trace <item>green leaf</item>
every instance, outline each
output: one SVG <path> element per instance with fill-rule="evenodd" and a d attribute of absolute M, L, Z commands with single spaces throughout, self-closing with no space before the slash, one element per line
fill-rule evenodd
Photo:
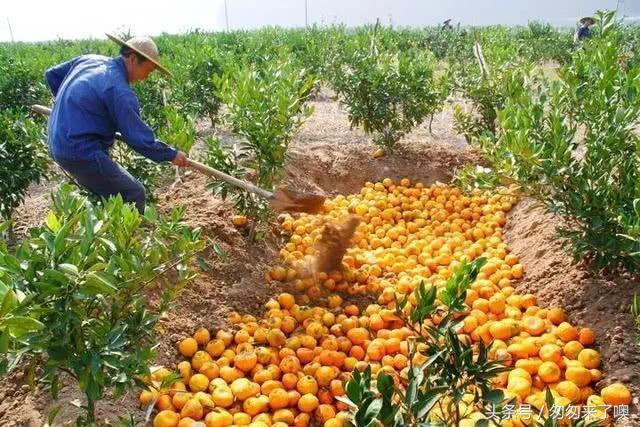
<path fill-rule="evenodd" d="M 375 420 L 378 416 L 382 408 L 383 404 L 383 400 L 378 398 L 368 402 L 358 410 L 355 416 L 356 421 L 358 426 L 366 427 L 367 426 L 372 425 Z"/>
<path fill-rule="evenodd" d="M 92 272 L 87 275 L 85 283 L 81 290 L 87 290 L 92 293 L 99 294 L 105 294 L 109 295 L 113 294 L 118 291 L 116 280 L 114 276 L 105 272 L 98 271 Z"/>
<path fill-rule="evenodd" d="M 78 276 L 78 267 L 72 264 L 67 263 L 63 263 L 58 265 L 58 268 L 64 273 L 71 276 Z"/>
<path fill-rule="evenodd" d="M 3 320 L 2 325 L 9 329 L 11 333 L 18 337 L 30 332 L 34 332 L 45 328 L 45 325 L 39 321 L 33 318 L 24 316 L 13 316 Z"/>
<path fill-rule="evenodd" d="M 9 334 L 7 331 L 4 331 L 0 332 L 0 354 L 4 354 L 8 352 L 9 346 Z"/>
<path fill-rule="evenodd" d="M 60 223 L 58 219 L 53 211 L 50 211 L 46 219 L 46 224 L 49 229 L 54 233 L 58 232 L 60 228 Z"/>
<path fill-rule="evenodd" d="M 6 315 L 18 305 L 19 303 L 18 299 L 15 293 L 11 288 L 6 293 L 0 307 L 0 319 Z"/>
<path fill-rule="evenodd" d="M 504 399 L 504 394 L 502 390 L 496 389 L 492 389 L 494 390 L 490 390 L 486 393 L 483 395 L 484 400 L 495 405 L 497 405 L 501 403 Z"/>

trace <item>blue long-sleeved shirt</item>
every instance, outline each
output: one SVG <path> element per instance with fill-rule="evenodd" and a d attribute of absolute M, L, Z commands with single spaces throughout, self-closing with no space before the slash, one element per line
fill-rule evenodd
<path fill-rule="evenodd" d="M 153 131 L 141 120 L 139 103 L 134 91 L 130 86 L 124 62 L 121 57 L 112 58 L 96 55 L 83 55 L 49 69 L 45 74 L 46 80 L 55 98 L 55 102 L 48 124 L 48 134 L 50 150 L 54 158 L 70 161 L 84 161 L 95 160 L 97 155 L 108 155 L 108 149 L 113 145 L 115 132 L 119 131 L 128 145 L 142 155 L 157 162 L 174 160 L 177 151 L 157 139 Z"/>

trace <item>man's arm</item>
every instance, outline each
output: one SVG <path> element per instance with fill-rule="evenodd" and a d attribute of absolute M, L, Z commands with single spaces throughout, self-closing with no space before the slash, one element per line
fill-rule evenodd
<path fill-rule="evenodd" d="M 139 104 L 133 92 L 123 92 L 115 95 L 112 102 L 109 102 L 109 110 L 115 122 L 118 131 L 120 131 L 126 143 L 137 152 L 146 157 L 156 162 L 182 160 L 184 155 L 156 138 L 154 133 L 148 125 L 141 119 Z M 184 164 L 179 164 L 179 166 L 187 166 Z"/>
<path fill-rule="evenodd" d="M 78 57 L 71 60 L 57 65 L 48 69 L 45 73 L 45 78 L 50 89 L 54 97 L 57 95 L 59 88 L 72 67 L 77 61 L 80 58 Z"/>

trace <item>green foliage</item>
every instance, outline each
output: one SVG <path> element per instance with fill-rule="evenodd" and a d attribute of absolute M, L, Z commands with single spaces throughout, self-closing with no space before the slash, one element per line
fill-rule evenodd
<path fill-rule="evenodd" d="M 306 104 L 316 79 L 303 69 L 297 69 L 289 59 L 280 61 L 264 63 L 261 68 L 250 65 L 240 65 L 230 66 L 223 77 L 214 80 L 227 107 L 226 120 L 234 132 L 241 137 L 242 141 L 233 144 L 236 155 L 227 155 L 215 140 L 210 140 L 207 145 L 210 152 L 208 162 L 213 167 L 222 167 L 242 179 L 249 179 L 262 188 L 270 190 L 280 178 L 286 161 L 286 150 L 293 137 L 306 118 L 310 116 L 313 109 Z M 254 195 L 246 194 L 236 198 L 240 210 L 258 219 L 267 213 L 265 203 Z M 222 194 L 237 193 L 237 189 L 229 189 Z"/>
<path fill-rule="evenodd" d="M 461 341 L 455 331 L 462 320 L 464 311 L 469 308 L 465 305 L 466 292 L 487 259 L 481 258 L 472 263 L 464 264 L 458 268 L 442 290 L 437 292 L 435 287 L 427 287 L 423 284 L 415 291 L 416 303 L 407 316 L 408 298 L 396 302 L 396 314 L 403 319 L 414 332 L 415 340 L 410 339 L 408 377 L 404 386 L 394 383 L 394 379 L 382 370 L 373 385 L 369 366 L 364 372 L 354 371 L 353 377 L 346 385 L 347 401 L 352 407 L 353 425 L 359 427 L 380 425 L 387 426 L 459 425 L 461 420 L 469 417 L 471 411 L 461 411 L 461 403 L 469 404 L 469 408 L 482 408 L 491 404 L 500 405 L 504 399 L 502 391 L 491 389 L 491 379 L 496 375 L 509 369 L 488 357 L 488 348 L 481 343 L 476 346 Z M 431 322 L 436 317 L 441 319 L 440 323 Z M 424 361 L 416 363 L 417 355 Z M 472 396 L 472 402 L 467 401 Z"/>
<path fill-rule="evenodd" d="M 465 193 L 469 193 L 476 189 L 480 189 L 484 190 L 495 189 L 503 183 L 500 176 L 494 173 L 491 169 L 472 164 L 468 164 L 455 172 L 454 184 L 462 189 Z"/>
<path fill-rule="evenodd" d="M 621 34 L 613 20 L 613 13 L 599 14 L 599 24 L 592 39 L 574 55 L 572 62 L 561 69 L 559 81 L 541 82 L 524 74 L 512 76 L 504 82 L 508 95 L 498 116 L 499 126 L 498 135 L 482 137 L 480 145 L 496 172 L 517 182 L 528 192 L 544 201 L 550 209 L 565 219 L 559 231 L 569 242 L 577 259 L 593 260 L 598 267 L 622 267 L 632 271 L 640 270 L 640 175 L 640 141 L 635 131 L 640 115 L 640 65 L 623 51 L 619 42 Z"/>
<path fill-rule="evenodd" d="M 195 142 L 196 138 L 196 128 L 195 119 L 189 115 L 183 114 L 177 108 L 167 107 L 163 110 L 166 118 L 167 125 L 159 130 L 158 135 L 160 139 L 181 151 L 189 153 Z"/>
<path fill-rule="evenodd" d="M 15 112 L 8 111 L 0 113 L 0 218 L 10 218 L 13 211 L 22 201 L 30 184 L 39 181 L 44 177 L 50 163 L 46 151 L 46 145 L 43 140 L 43 126 L 30 119 L 27 115 L 17 111 Z"/>
<path fill-rule="evenodd" d="M 48 385 L 55 398 L 61 387 L 61 374 L 65 373 L 77 383 L 87 399 L 83 424 L 94 420 L 95 402 L 101 399 L 108 388 L 119 395 L 148 372 L 148 363 L 153 357 L 154 327 L 159 317 L 176 295 L 194 276 L 190 263 L 191 257 L 203 247 L 198 231 L 189 228 L 181 222 L 181 210 L 177 207 L 168 218 L 160 218 L 153 208 L 148 208 L 144 217 L 132 205 L 124 204 L 120 197 L 109 199 L 104 206 L 95 206 L 71 191 L 69 186 L 64 186 L 53 198 L 53 207 L 44 225 L 31 231 L 31 236 L 13 251 L 0 244 L 0 369 L 4 372 L 10 371 L 20 364 L 29 366 L 30 374 Z M 173 280 L 166 278 L 169 272 Z"/>
<path fill-rule="evenodd" d="M 206 149 L 204 162 L 213 168 L 240 179 L 247 179 L 254 171 L 245 165 L 252 163 L 252 149 L 247 143 L 233 143 L 224 147 L 220 139 L 213 137 L 208 137 L 204 140 Z M 260 197 L 219 180 L 210 180 L 209 189 L 215 194 L 225 199 L 230 198 L 239 212 L 255 219 L 260 223 L 267 223 L 273 215 L 267 202 Z"/>
<path fill-rule="evenodd" d="M 333 75 L 333 86 L 347 110 L 352 128 L 361 125 L 365 133 L 372 135 L 374 143 L 389 151 L 393 150 L 398 141 L 426 118 L 441 110 L 449 93 L 447 75 L 437 79 L 434 75 L 435 62 L 431 54 L 422 50 L 412 49 L 407 51 L 378 53 L 374 41 L 370 50 L 359 49 L 340 58 Z"/>

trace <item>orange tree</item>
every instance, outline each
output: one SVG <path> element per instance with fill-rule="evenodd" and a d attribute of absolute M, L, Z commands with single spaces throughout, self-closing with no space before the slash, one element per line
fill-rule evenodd
<path fill-rule="evenodd" d="M 503 83 L 507 87 L 504 107 L 499 110 L 497 135 L 485 134 L 479 141 L 479 146 L 497 173 L 520 184 L 525 191 L 543 200 L 551 210 L 566 219 L 558 231 L 570 243 L 576 258 L 592 260 L 597 267 L 624 268 L 634 272 L 640 269 L 640 176 L 639 139 L 635 129 L 640 118 L 640 68 L 636 54 L 624 49 L 619 28 L 614 22 L 614 13 L 600 13 L 594 37 L 586 42 L 583 49 L 576 52 L 571 63 L 562 68 L 557 81 L 545 82 L 533 78 L 527 73 L 510 73 Z M 582 128 L 584 132 L 584 138 L 577 137 Z"/>
<path fill-rule="evenodd" d="M 151 207 L 142 216 L 132 205 L 125 204 L 120 197 L 107 200 L 103 206 L 93 205 L 64 186 L 53 198 L 53 208 L 42 226 L 31 231 L 31 236 L 14 250 L 0 244 L 0 370 L 6 373 L 18 367 L 27 367 L 28 377 L 46 384 L 55 398 L 61 387 L 62 374 L 76 382 L 86 397 L 85 414 L 78 419 L 79 425 L 92 425 L 95 421 L 95 403 L 102 398 L 106 389 L 113 388 L 118 395 L 149 372 L 148 363 L 153 356 L 154 326 L 178 291 L 195 276 L 188 260 L 203 247 L 198 232 L 181 223 L 181 209 L 175 209 L 167 219 L 159 217 Z M 155 303 L 149 302 L 149 294 L 159 289 Z M 172 282 L 166 277 L 171 272 Z"/>

